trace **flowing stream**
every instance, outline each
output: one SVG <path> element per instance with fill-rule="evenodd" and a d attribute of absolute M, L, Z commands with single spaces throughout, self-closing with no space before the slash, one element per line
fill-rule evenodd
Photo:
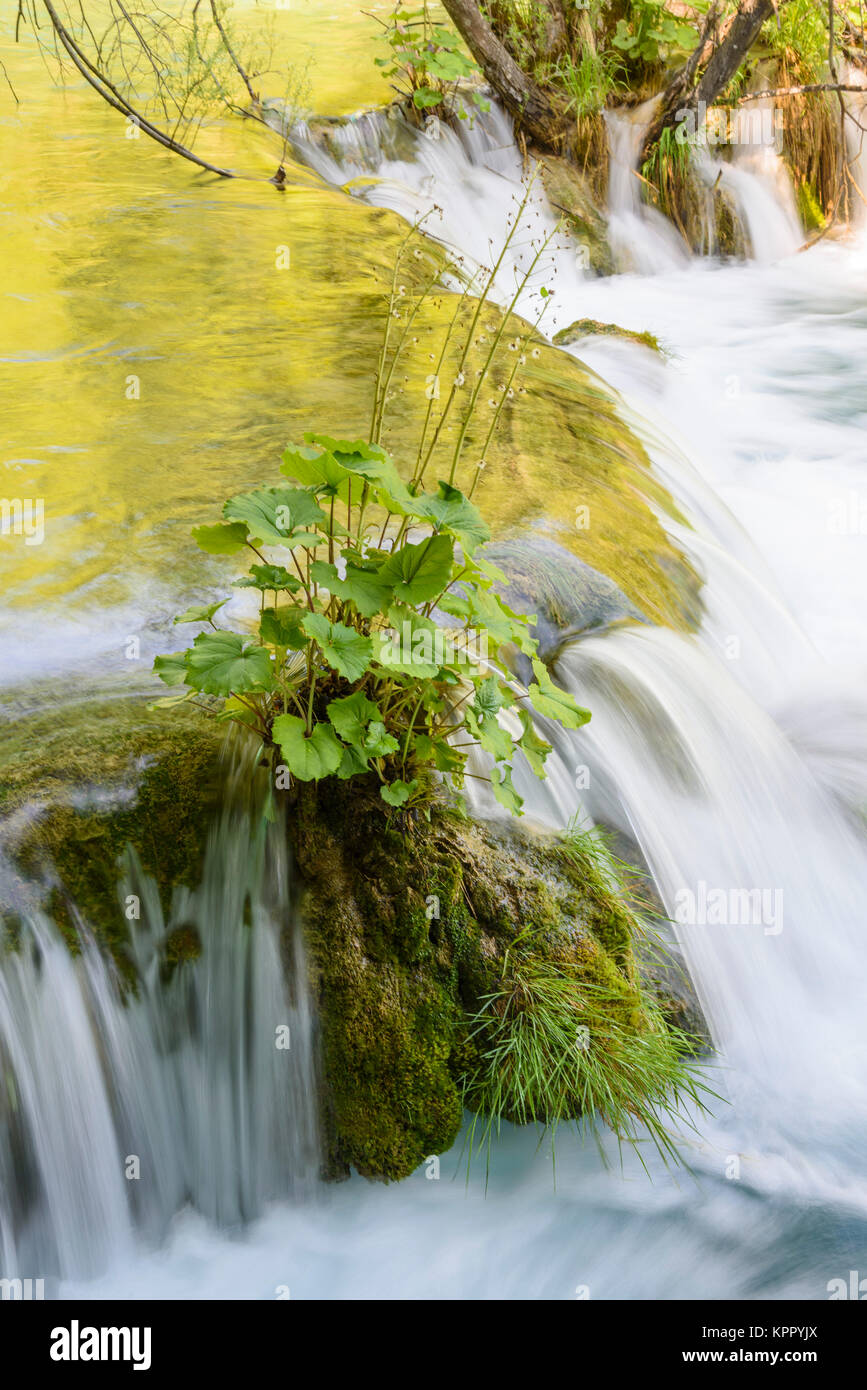
<path fill-rule="evenodd" d="M 458 1150 L 391 1189 L 355 1179 L 331 1189 L 318 1184 L 312 1095 L 313 1031 L 297 942 L 284 974 L 275 923 L 289 903 L 288 866 L 247 817 L 234 816 L 215 829 L 202 886 L 168 923 L 154 910 L 138 944 L 139 996 L 126 1008 L 103 961 L 88 948 L 74 965 L 46 920 L 34 914 L 26 947 L 0 978 L 0 1061 L 14 1077 L 16 1124 L 0 1147 L 0 1184 L 5 1191 L 29 1154 L 30 1179 L 16 1205 L 0 1196 L 0 1256 L 33 1276 L 50 1269 L 62 1294 L 91 1297 L 332 1297 L 825 1298 L 828 1281 L 867 1269 L 867 1042 L 864 1037 L 867 756 L 864 680 L 867 645 L 867 252 L 861 232 L 802 251 L 780 165 L 746 156 L 725 173 L 749 235 L 753 259 L 745 264 L 690 259 L 669 223 L 641 208 L 633 175 L 635 127 L 612 120 L 612 242 L 624 270 L 604 280 L 586 273 L 569 237 L 556 235 L 520 306 L 534 315 L 542 283 L 556 286 L 549 334 L 582 317 L 655 333 L 666 355 L 618 338 L 586 338 L 568 349 L 612 385 L 682 516 L 664 523 L 704 578 L 702 630 L 689 637 L 658 627 L 627 627 L 572 643 L 559 656 L 559 676 L 594 713 L 579 735 L 558 735 L 549 783 L 522 787 L 535 817 L 560 826 L 576 811 L 626 832 L 642 851 L 675 927 L 721 1054 L 708 1077 L 722 1099 L 683 1136 L 691 1171 L 672 1172 L 605 1142 L 605 1157 L 560 1134 L 556 1182 L 534 1135 L 510 1128 L 497 1146 L 487 1193 L 482 1165 L 467 1170 Z M 501 243 L 520 196 L 521 163 L 506 120 L 496 112 L 467 131 L 416 136 L 397 158 L 376 117 L 341 128 L 326 155 L 302 127 L 295 148 L 331 184 L 365 176 L 364 202 L 411 219 L 437 204 L 433 234 L 475 263 Z M 188 976 L 164 983 L 159 972 L 159 939 L 184 923 L 208 923 L 208 946 Z M 496 290 L 505 301 L 529 255 L 529 239 L 555 220 L 537 188 Z M 135 1152 L 162 1173 L 160 1189 L 142 1210 L 122 1160 Z M 290 1029 L 286 1056 L 248 1030 L 253 1015 Z M 152 892 L 131 863 L 122 894 Z M 141 595 L 121 592 L 114 602 L 143 607 Z M 562 481 L 580 506 L 580 478 Z"/>

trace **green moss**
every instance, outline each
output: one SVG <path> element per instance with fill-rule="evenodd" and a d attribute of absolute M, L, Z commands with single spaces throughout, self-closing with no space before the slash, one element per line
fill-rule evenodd
<path fill-rule="evenodd" d="M 289 827 L 300 878 L 300 904 L 321 1031 L 324 1086 L 322 1115 L 329 1173 L 344 1174 L 352 1167 L 369 1176 L 396 1179 L 410 1174 L 429 1154 L 450 1148 L 458 1132 L 467 1078 L 477 1071 L 481 1060 L 469 1020 L 500 982 L 507 951 L 530 935 L 534 959 L 553 969 L 563 970 L 599 993 L 607 1018 L 623 1030 L 640 1033 L 652 1027 L 631 950 L 635 923 L 606 866 L 604 848 L 533 833 L 517 824 L 489 826 L 467 823 L 444 804 L 434 805 L 430 823 L 420 819 L 389 830 L 376 800 L 376 789 L 329 782 L 298 788 L 290 807 Z"/>
<path fill-rule="evenodd" d="M 579 319 L 553 336 L 552 342 L 559 346 L 567 345 L 587 336 L 613 336 L 642 345 L 659 354 L 663 351 L 657 338 L 648 331 L 638 332 L 623 328 L 615 324 L 589 319 Z"/>
<path fill-rule="evenodd" d="M 407 1176 L 431 1154 L 448 1150 L 459 1133 L 468 1078 L 478 1075 L 483 1059 L 473 1022 L 484 1000 L 501 986 L 509 954 L 531 939 L 534 963 L 596 991 L 605 1016 L 622 1036 L 643 1034 L 653 1025 L 634 955 L 635 922 L 606 855 L 592 840 L 538 835 L 519 823 L 473 824 L 445 803 L 434 803 L 430 818 L 385 818 L 376 780 L 297 785 L 287 805 L 289 833 L 297 867 L 296 883 L 319 1029 L 322 1127 L 327 1173 L 339 1177 L 353 1168 L 366 1176 L 393 1180 Z M 4 852 L 16 861 L 22 875 L 43 880 L 51 908 L 73 950 L 79 914 L 125 971 L 128 926 L 118 896 L 119 865 L 129 844 L 158 885 L 166 910 L 175 887 L 199 883 L 208 826 L 219 803 L 219 734 L 201 718 L 175 711 L 172 719 L 148 716 L 139 701 L 85 707 L 63 721 L 44 715 L 21 721 L 14 750 L 6 739 L 0 769 L 5 821 Z M 196 929 L 182 923 L 167 938 L 163 975 L 200 954 Z M 29 764 L 22 766 L 21 746 L 32 748 Z"/>
<path fill-rule="evenodd" d="M 208 823 L 217 803 L 220 736 L 200 714 L 149 715 L 139 700 L 91 704 L 59 715 L 42 714 L 22 720 L 3 740 L 0 761 L 0 806 L 7 816 L 18 811 L 23 828 L 12 837 L 8 852 L 25 876 L 46 882 L 49 907 L 72 950 L 78 949 L 76 912 L 123 967 L 127 925 L 118 896 L 119 865 L 127 845 L 133 845 L 145 871 L 155 878 L 166 910 L 175 885 L 196 886 L 200 878 Z"/>
<path fill-rule="evenodd" d="M 802 180 L 797 187 L 797 199 L 799 212 L 803 226 L 807 231 L 824 230 L 827 223 L 814 189 L 807 180 Z"/>

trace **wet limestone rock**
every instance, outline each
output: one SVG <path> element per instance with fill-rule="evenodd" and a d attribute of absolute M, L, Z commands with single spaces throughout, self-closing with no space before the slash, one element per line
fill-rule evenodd
<path fill-rule="evenodd" d="M 224 735 L 196 711 L 177 710 L 161 715 L 149 715 L 140 700 L 94 702 L 57 712 L 47 710 L 3 727 L 0 742 L 0 868 L 0 912 L 8 922 L 23 910 L 39 903 L 51 913 L 72 950 L 78 950 L 78 916 L 127 974 L 129 965 L 124 950 L 127 926 L 118 902 L 119 863 L 128 843 L 134 847 L 146 872 L 155 879 L 166 908 L 175 885 L 196 886 L 199 882 L 209 826 L 221 795 L 220 752 Z"/>
<path fill-rule="evenodd" d="M 577 252 L 582 255 L 587 267 L 599 275 L 611 275 L 615 268 L 608 235 L 607 222 L 595 198 L 591 183 L 571 161 L 545 153 L 541 166 L 542 183 L 554 214 L 563 217 L 565 226 L 578 243 Z"/>
<path fill-rule="evenodd" d="M 648 620 L 612 579 L 601 573 L 556 542 L 541 536 L 494 542 L 485 546 L 484 555 L 507 575 L 509 584 L 497 586 L 501 595 L 514 611 L 535 615 L 537 620 L 533 635 L 538 639 L 543 661 L 553 660 L 564 642 L 588 632 L 597 633 L 619 623 L 629 621 L 644 623 Z"/>
<path fill-rule="evenodd" d="M 589 846 L 570 851 L 559 837 L 537 832 L 524 822 L 474 824 L 443 800 L 433 801 L 430 819 L 386 815 L 375 782 L 295 784 L 284 811 L 296 865 L 295 883 L 318 1022 L 324 1169 L 334 1179 L 355 1170 L 371 1178 L 398 1180 L 453 1144 L 461 1123 L 466 1083 L 481 1061 L 472 1019 L 502 978 L 506 953 L 520 937 L 537 958 L 603 989 L 618 1025 L 639 1033 L 648 1027 L 649 993 L 636 962 L 636 919 Z M 79 949 L 78 926 L 83 921 L 132 982 L 118 883 L 125 846 L 132 843 L 168 909 L 174 887 L 199 883 L 209 825 L 227 794 L 219 731 L 191 711 L 149 717 L 139 701 L 116 701 L 68 712 L 66 722 L 46 713 L 22 721 L 0 752 L 0 914 L 15 938 L 15 915 L 26 909 L 29 890 L 54 917 L 72 950 Z M 167 968 L 193 962 L 200 943 L 182 935 L 168 943 Z"/>
<path fill-rule="evenodd" d="M 567 346 L 588 337 L 597 336 L 615 337 L 637 344 L 657 353 L 662 352 L 658 339 L 648 331 L 638 332 L 624 328 L 618 325 L 591 319 L 579 319 L 555 334 L 552 341 L 556 346 Z"/>

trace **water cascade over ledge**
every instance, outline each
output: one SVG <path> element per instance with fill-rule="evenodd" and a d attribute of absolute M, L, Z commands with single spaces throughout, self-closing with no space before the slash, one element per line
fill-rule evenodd
<path fill-rule="evenodd" d="M 130 1250 L 135 1231 L 151 1243 L 164 1239 L 171 1219 L 185 1205 L 224 1228 L 252 1221 L 274 1200 L 310 1198 L 318 1166 L 313 1030 L 300 933 L 286 930 L 292 920 L 286 834 L 245 814 L 227 812 L 212 830 L 199 889 L 177 893 L 170 916 L 164 916 L 156 884 L 131 860 L 119 891 L 118 913 L 129 913 L 135 994 L 125 999 L 115 971 L 84 933 L 82 954 L 74 958 L 49 919 L 40 914 L 23 923 L 18 951 L 4 955 L 0 969 L 0 1065 L 4 1077 L 0 1150 L 0 1252 L 3 1268 L 64 1277 L 99 1273 Z M 197 934 L 202 948 L 200 957 L 167 967 L 166 946 L 178 932 Z"/>

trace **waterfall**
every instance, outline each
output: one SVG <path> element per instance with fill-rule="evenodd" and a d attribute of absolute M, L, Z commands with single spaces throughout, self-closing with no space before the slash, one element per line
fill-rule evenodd
<path fill-rule="evenodd" d="M 689 251 L 683 239 L 673 226 L 661 213 L 645 204 L 641 198 L 641 186 L 637 171 L 643 142 L 653 101 L 626 113 L 605 112 L 609 141 L 610 162 L 609 181 L 609 236 L 619 269 L 646 275 L 659 274 L 683 266 L 689 258 Z"/>
<path fill-rule="evenodd" d="M 498 217 L 504 202 L 516 203 L 523 191 L 524 169 L 508 117 L 493 101 L 489 113 L 476 112 L 455 129 L 433 116 L 419 129 L 393 109 L 362 113 L 347 120 L 295 124 L 289 133 L 295 153 L 329 182 L 357 194 L 374 205 L 392 208 L 410 222 L 425 216 L 425 231 L 463 258 L 466 268 L 488 265 L 493 244 L 490 210 Z M 708 189 L 708 246 L 715 246 L 710 189 L 717 183 L 726 190 L 745 232 L 753 259 L 766 263 L 791 254 L 804 244 L 790 180 L 779 151 L 757 138 L 764 128 L 740 121 L 729 161 L 711 157 L 705 142 L 695 146 L 696 170 Z M 634 109 L 604 112 L 609 147 L 608 236 L 618 271 L 650 276 L 681 270 L 690 259 L 690 251 L 675 225 L 643 200 L 638 168 L 644 137 L 655 103 L 653 99 Z M 576 294 L 589 277 L 569 235 L 552 238 L 552 256 L 540 262 L 538 282 L 555 259 L 563 294 Z M 554 232 L 556 221 L 539 178 L 532 187 L 522 229 L 535 240 Z M 521 235 L 500 270 L 497 284 L 501 300 L 507 299 L 528 256 Z M 531 284 L 522 307 L 528 317 L 539 308 Z M 269 118 L 279 126 L 281 113 L 273 108 Z"/>
<path fill-rule="evenodd" d="M 552 245 L 547 271 L 556 270 L 559 324 L 584 316 L 647 330 L 677 346 L 678 358 L 664 369 L 634 344 L 591 338 L 570 349 L 624 394 L 623 411 L 685 515 L 685 524 L 660 518 L 705 579 L 703 629 L 692 637 L 643 626 L 580 640 L 560 654 L 557 676 L 594 715 L 576 735 L 542 727 L 555 748 L 544 784 L 519 772 L 515 779 L 531 816 L 558 827 L 572 815 L 615 827 L 636 843 L 651 871 L 720 1049 L 723 1067 L 714 1082 L 730 1104 L 707 1126 L 700 1164 L 713 1192 L 711 1226 L 722 1231 L 750 1217 L 734 1186 L 719 1182 L 723 1155 L 750 1154 L 750 1183 L 792 1213 L 805 1198 L 835 1213 L 841 1201 L 863 1227 L 867 1194 L 857 1159 L 867 1092 L 867 1053 L 860 1026 L 866 982 L 862 925 L 867 876 L 862 817 L 867 798 L 867 731 L 861 670 L 847 670 L 862 630 L 847 599 L 865 584 L 863 543 L 851 518 L 863 485 L 863 373 L 855 379 L 852 304 L 860 302 L 863 257 L 827 245 L 806 257 L 789 256 L 802 242 L 787 176 L 776 151 L 737 145 L 726 162 L 701 152 L 709 183 L 723 182 L 746 229 L 754 264 L 730 272 L 688 256 L 669 224 L 642 203 L 635 169 L 641 138 L 640 117 L 608 116 L 611 146 L 610 233 L 621 264 L 640 275 L 576 279 L 569 246 Z M 479 174 L 472 151 L 456 139 L 439 145 L 435 188 L 428 154 L 407 170 L 385 160 L 377 169 L 389 182 L 364 195 L 414 217 L 423 189 L 444 211 L 432 234 L 474 256 L 483 237 L 497 246 L 509 224 L 518 175 L 501 152 L 497 169 Z M 671 1288 L 696 1258 L 666 1243 L 669 1270 L 654 1287 Z M 781 1264 L 794 1258 L 772 1214 L 761 1227 Z M 633 1250 L 646 1238 L 653 1219 L 625 1218 L 621 1239 Z M 750 1286 L 730 1269 L 725 1291 Z M 825 1284 L 815 1277 L 801 1296 L 820 1296 Z M 698 1280 L 705 1296 L 718 1285 L 707 1273 Z M 720 1248 L 706 1231 L 696 1249 Z M 595 1268 L 608 1268 L 600 1246 Z"/>
<path fill-rule="evenodd" d="M 739 1077 L 761 1078 L 764 1111 L 796 1105 L 801 1116 L 829 1105 L 828 1074 L 864 1085 L 867 1053 L 859 1016 L 866 985 L 862 932 L 867 863 L 863 837 L 814 766 L 807 765 L 786 733 L 722 668 L 717 656 L 693 639 L 642 627 L 572 644 L 559 658 L 558 677 L 594 714 L 587 731 L 573 737 L 547 727 L 546 736 L 555 740 L 561 770 L 549 819 L 563 819 L 576 810 L 579 792 L 563 797 L 579 765 L 589 769 L 589 789 L 580 793 L 585 812 L 628 833 L 640 846 L 674 926 L 719 1046 Z M 525 778 L 521 790 L 533 799 L 532 779 Z"/>
<path fill-rule="evenodd" d="M 135 989 L 124 991 L 117 973 L 81 926 L 81 953 L 74 958 L 50 920 L 33 912 L 0 957 L 0 1259 L 5 1277 L 96 1275 L 130 1249 L 135 1235 L 152 1243 L 164 1238 L 170 1221 L 185 1204 L 225 1228 L 250 1220 L 276 1199 L 310 1192 L 317 1168 L 313 1032 L 300 934 L 292 923 L 286 830 L 266 826 L 249 813 L 226 812 L 210 833 L 200 888 L 176 890 L 170 911 L 164 914 L 156 885 L 130 854 L 118 895 L 128 914 Z M 165 949 L 174 932 L 196 933 L 202 953 L 168 971 Z"/>
<path fill-rule="evenodd" d="M 488 113 L 476 112 L 455 130 L 433 117 L 421 130 L 394 112 L 373 112 L 345 122 L 329 123 L 324 131 L 313 132 L 306 124 L 292 128 L 292 143 L 296 154 L 332 183 L 356 192 L 371 204 L 392 209 L 411 223 L 424 219 L 424 231 L 460 257 L 467 273 L 492 266 L 492 246 L 500 246 L 526 192 L 521 155 L 515 145 L 510 120 L 494 103 Z M 534 319 L 544 302 L 537 296 L 556 254 L 560 258 L 559 272 L 574 293 L 589 276 L 569 235 L 556 235 L 558 218 L 551 210 L 539 177 L 529 189 L 520 229 L 504 257 L 492 290 L 495 298 L 508 303 L 521 276 L 527 271 L 541 240 L 551 236 L 550 254 L 542 257 L 523 295 L 522 310 Z M 355 191 L 353 180 L 363 180 Z M 488 208 L 496 220 L 492 226 Z"/>

